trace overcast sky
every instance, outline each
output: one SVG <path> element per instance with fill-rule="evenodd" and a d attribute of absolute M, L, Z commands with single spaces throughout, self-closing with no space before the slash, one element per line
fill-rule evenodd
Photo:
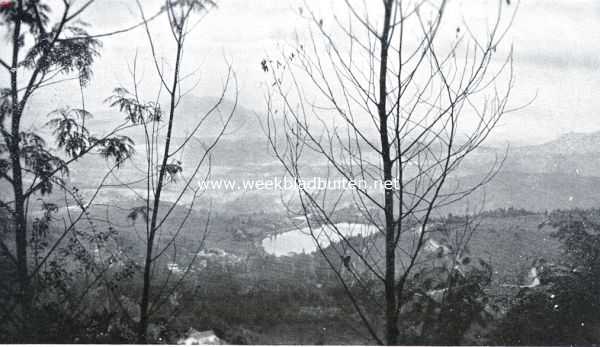
<path fill-rule="evenodd" d="M 551 139 L 565 132 L 584 132 L 600 130 L 600 118 L 598 112 L 600 105 L 600 0 L 522 0 L 516 20 L 505 42 L 504 49 L 514 44 L 517 81 L 513 101 L 514 106 L 526 102 L 537 95 L 533 104 L 522 110 L 506 116 L 495 133 L 494 140 L 521 143 L 537 143 Z M 262 112 L 265 75 L 259 68 L 262 57 L 273 54 L 277 44 L 291 40 L 297 28 L 306 24 L 298 15 L 299 0 L 220 0 L 218 8 L 211 11 L 197 27 L 186 52 L 186 68 L 190 70 L 199 66 L 202 79 L 194 94 L 201 96 L 218 94 L 226 67 L 224 57 L 232 63 L 239 79 L 241 103 L 245 106 Z M 99 111 L 106 107 L 100 103 L 115 86 L 131 84 L 127 68 L 138 50 L 143 65 L 149 63 L 148 46 L 141 29 L 127 34 L 105 39 L 101 57 L 95 65 L 95 79 L 86 92 L 90 105 Z M 134 0 L 100 0 L 85 15 L 95 33 L 121 28 L 136 22 L 139 16 Z M 467 16 L 476 16 L 488 8 L 495 8 L 497 0 L 451 0 L 452 4 Z M 71 100 L 68 87 L 50 90 L 43 96 L 52 100 Z M 168 57 L 167 34 L 155 29 L 159 50 Z M 143 0 L 149 14 L 156 10 L 157 0 Z M 329 0 L 307 0 L 318 6 L 331 7 Z"/>

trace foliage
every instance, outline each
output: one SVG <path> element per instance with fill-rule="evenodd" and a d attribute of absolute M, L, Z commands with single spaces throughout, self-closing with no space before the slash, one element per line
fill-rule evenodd
<path fill-rule="evenodd" d="M 92 74 L 91 66 L 95 58 L 99 55 L 100 41 L 88 35 L 86 28 L 88 24 L 83 21 L 65 16 L 49 29 L 51 7 L 46 1 L 32 0 L 24 0 L 22 11 L 19 11 L 19 6 L 13 6 L 0 10 L 0 15 L 6 23 L 13 25 L 18 22 L 28 26 L 32 44 L 28 49 L 20 65 L 27 69 L 35 71 L 42 76 L 52 72 L 63 74 L 77 73 L 80 82 L 83 86 L 88 83 Z M 25 33 L 19 38 L 21 47 L 25 45 Z"/>
<path fill-rule="evenodd" d="M 513 306 L 501 323 L 496 333 L 497 342 L 504 344 L 591 344 L 600 342 L 598 331 L 600 324 L 600 299 L 598 295 L 600 288 L 600 228 L 597 211 L 580 211 L 562 212 L 558 211 L 551 214 L 548 223 L 557 229 L 552 236 L 562 241 L 562 256 L 558 263 L 548 263 L 542 260 L 537 268 L 541 284 L 533 288 L 525 288 L 520 291 Z"/>
<path fill-rule="evenodd" d="M 474 258 L 470 256 L 466 247 L 458 248 L 446 242 L 428 256 L 428 261 L 414 273 L 408 284 L 407 301 L 401 314 L 402 330 L 404 334 L 404 343 L 415 344 L 446 344 L 457 345 L 463 343 L 466 333 L 475 325 L 486 327 L 494 317 L 498 310 L 497 306 L 493 304 L 485 289 L 490 284 L 493 272 L 490 264 L 480 258 Z"/>
<path fill-rule="evenodd" d="M 151 122 L 160 122 L 163 116 L 161 108 L 159 104 L 154 102 L 141 103 L 135 95 L 134 95 L 125 88 L 119 88 L 113 89 L 113 94 L 105 100 L 108 103 L 110 107 L 116 108 L 122 113 L 126 114 L 126 120 L 130 121 L 133 124 L 143 124 Z"/>
<path fill-rule="evenodd" d="M 20 149 L 19 153 L 26 170 L 34 175 L 34 177 L 40 181 L 38 185 L 41 194 L 47 194 L 52 192 L 53 185 L 52 181 L 56 173 L 68 174 L 68 170 L 63 159 L 54 155 L 47 149 L 46 142 L 37 134 L 30 132 L 22 132 L 20 136 Z"/>

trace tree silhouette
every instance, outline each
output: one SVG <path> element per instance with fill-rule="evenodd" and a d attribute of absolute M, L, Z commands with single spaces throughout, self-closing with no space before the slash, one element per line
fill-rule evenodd
<path fill-rule="evenodd" d="M 401 310 L 408 300 L 406 290 L 407 283 L 418 266 L 429 235 L 431 222 L 440 208 L 463 198 L 491 179 L 499 166 L 497 162 L 479 183 L 469 187 L 461 187 L 451 183 L 452 174 L 460 165 L 488 136 L 504 113 L 512 86 L 512 60 L 510 55 L 494 67 L 493 58 L 507 30 L 501 18 L 506 5 L 499 0 L 496 16 L 485 34 L 479 34 L 465 22 L 461 31 L 444 23 L 448 1 L 409 1 L 387 0 L 375 3 L 365 2 L 361 5 L 348 0 L 343 2 L 348 18 L 344 20 L 337 11 L 332 20 L 322 18 L 312 10 L 303 11 L 311 25 L 306 35 L 307 40 L 291 50 L 285 48 L 280 59 L 266 59 L 271 86 L 266 97 L 268 117 L 265 126 L 273 151 L 289 175 L 298 183 L 299 206 L 293 207 L 295 214 L 304 214 L 312 236 L 344 287 L 352 304 L 374 341 L 394 345 L 400 343 L 398 323 Z M 367 223 L 385 240 L 383 245 L 376 243 L 373 236 L 358 246 L 336 223 L 336 213 L 348 200 Z M 339 179 L 349 182 L 350 189 L 341 192 L 310 190 L 300 185 L 319 156 L 327 164 L 328 180 Z M 340 265 L 349 253 L 357 264 L 355 269 L 346 272 Z M 325 252 L 319 242 L 333 239 L 341 241 L 331 251 Z M 369 300 L 359 300 L 350 286 L 355 282 Z M 385 325 L 385 333 L 378 330 L 381 325 Z"/>
<path fill-rule="evenodd" d="M 70 165 L 86 155 L 96 153 L 114 162 L 113 170 L 133 154 L 133 143 L 126 137 L 117 134 L 128 126 L 121 124 L 101 136 L 92 134 L 84 122 L 93 116 L 86 110 L 83 102 L 81 108 L 62 108 L 50 113 L 50 118 L 45 127 L 52 130 L 58 148 L 62 154 L 52 150 L 41 135 L 24 127 L 23 118 L 32 96 L 39 91 L 69 80 L 77 80 L 82 90 L 88 83 L 92 75 L 92 64 L 99 57 L 101 45 L 99 38 L 88 33 L 88 24 L 81 19 L 84 13 L 95 1 L 79 2 L 64 0 L 61 5 L 50 5 L 48 1 L 32 0 L 16 0 L 9 3 L 4 2 L 0 10 L 0 18 L 7 28 L 9 47 L 6 60 L 0 57 L 0 66 L 9 77 L 10 85 L 0 90 L 0 178 L 10 186 L 14 196 L 0 198 L 0 207 L 9 213 L 9 232 L 14 234 L 14 245 L 3 242 L 3 250 L 14 263 L 18 288 L 15 294 L 16 304 L 6 310 L 6 316 L 11 315 L 15 309 L 19 309 L 21 336 L 26 338 L 31 316 L 34 292 L 31 283 L 74 227 L 74 223 L 66 226 L 55 239 L 55 243 L 47 246 L 41 260 L 31 268 L 32 258 L 28 253 L 30 236 L 38 226 L 28 224 L 28 216 L 31 212 L 30 203 L 53 192 L 57 185 L 61 190 L 67 189 L 64 178 L 68 176 Z M 81 205 L 80 215 L 71 219 L 75 224 L 83 218 L 92 201 L 87 201 Z M 106 33 L 99 36 L 108 36 L 114 33 Z"/>

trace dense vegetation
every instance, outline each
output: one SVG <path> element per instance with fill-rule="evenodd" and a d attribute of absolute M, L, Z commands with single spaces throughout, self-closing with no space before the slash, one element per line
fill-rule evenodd
<path fill-rule="evenodd" d="M 526 222 L 517 215 L 502 218 L 506 223 L 526 223 L 526 230 L 494 229 L 495 217 L 481 217 L 482 223 L 474 237 L 472 253 L 464 256 L 457 268 L 453 258 L 432 253 L 429 266 L 421 268 L 411 280 L 414 291 L 410 304 L 402 314 L 402 342 L 408 344 L 474 344 L 549 344 L 573 342 L 588 344 L 598 341 L 597 285 L 597 210 L 584 211 L 558 211 L 548 214 L 526 214 L 537 219 Z M 226 253 L 210 252 L 195 262 L 196 266 L 180 288 L 168 296 L 168 301 L 155 316 L 149 333 L 154 343 L 175 342 L 191 327 L 201 330 L 212 330 L 231 343 L 296 343 L 319 344 L 372 343 L 324 260 L 318 254 L 277 257 L 265 254 L 259 246 L 248 247 L 243 253 L 230 253 L 231 243 Z M 125 343 L 135 341 L 136 317 L 139 313 L 134 293 L 138 293 L 141 283 L 135 275 L 143 255 L 133 251 L 136 247 L 125 231 L 107 230 L 103 233 L 81 231 L 67 240 L 36 281 L 35 330 L 31 330 L 30 341 L 65 343 L 78 342 Z M 495 253 L 493 243 L 483 252 L 480 243 L 492 240 L 498 232 L 507 237 L 536 235 L 538 240 L 548 236 L 555 238 L 560 247 L 555 254 L 549 249 L 546 258 L 513 265 L 509 259 L 531 251 L 524 243 L 520 249 L 499 248 L 496 253 L 512 252 L 507 258 Z M 208 241 L 214 246 L 224 246 L 234 239 L 237 231 L 244 229 L 249 218 L 239 218 Z M 504 272 L 527 273 L 533 265 L 539 270 L 540 286 L 515 288 L 529 283 L 525 276 L 500 278 Z M 110 249 L 130 250 L 110 260 L 116 265 L 107 269 L 103 267 L 98 253 Z M 3 319 L 3 342 L 19 341 L 17 332 L 11 326 L 12 316 Z M 14 271 L 9 262 L 2 262 L 2 276 L 7 284 L 14 283 Z M 180 269 L 168 268 L 164 263 L 164 269 L 155 282 L 160 284 L 164 276 L 183 277 Z M 45 237 L 51 238 L 54 232 L 50 226 L 35 243 L 42 252 Z M 9 284 L 3 288 L 2 301 L 10 308 Z M 450 280 L 456 290 L 444 297 L 439 289 L 445 288 Z M 461 217 L 451 216 L 445 223 L 460 225 Z M 91 282 L 99 269 L 105 269 L 101 281 Z M 36 219 L 33 224 L 42 226 L 44 220 Z M 485 253 L 497 256 L 486 260 Z"/>

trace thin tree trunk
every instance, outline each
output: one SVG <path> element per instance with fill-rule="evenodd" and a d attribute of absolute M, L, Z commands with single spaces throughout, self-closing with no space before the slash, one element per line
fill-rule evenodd
<path fill-rule="evenodd" d="M 15 206 L 14 217 L 17 267 L 17 277 L 20 292 L 18 296 L 23 316 L 23 330 L 27 330 L 27 321 L 28 323 L 31 307 L 31 291 L 28 271 L 27 252 L 27 222 L 25 212 L 25 198 L 23 194 L 22 179 L 22 171 L 19 160 L 19 142 L 15 140 L 11 150 L 11 159 L 13 166 L 12 174 L 13 176 L 13 185 Z"/>
<path fill-rule="evenodd" d="M 389 345 L 396 345 L 399 333 L 397 325 L 398 316 L 396 308 L 395 271 L 395 248 L 394 203 L 393 188 L 391 185 L 393 177 L 393 162 L 390 157 L 390 145 L 388 136 L 387 121 L 388 117 L 387 112 L 387 76 L 388 62 L 390 25 L 393 0 L 387 0 L 385 3 L 385 11 L 384 24 L 380 42 L 381 48 L 380 58 L 381 62 L 379 74 L 379 90 L 378 111 L 380 131 L 381 151 L 385 192 L 384 200 L 385 226 L 385 314 L 386 343 Z"/>
<path fill-rule="evenodd" d="M 146 343 L 146 334 L 149 321 L 149 315 L 148 310 L 149 306 L 153 249 L 160 204 L 160 200 L 164 182 L 169 155 L 176 103 L 176 92 L 179 80 L 179 71 L 182 49 L 182 34 L 180 34 L 177 44 L 177 48 L 174 75 L 172 88 L 170 94 L 170 105 L 168 126 L 162 161 L 159 171 L 159 175 L 154 200 L 145 259 L 143 287 L 142 298 L 140 308 L 140 324 L 138 334 L 138 343 Z"/>
<path fill-rule="evenodd" d="M 14 220 L 17 266 L 17 278 L 20 292 L 18 298 L 23 317 L 23 332 L 26 332 L 28 319 L 31 307 L 31 290 L 28 272 L 27 255 L 27 221 L 25 211 L 25 198 L 23 190 L 22 169 L 20 159 L 20 122 L 22 114 L 22 109 L 18 94 L 19 90 L 18 82 L 17 69 L 19 62 L 19 54 L 21 30 L 21 19 L 15 21 L 15 27 L 13 33 L 12 44 L 13 48 L 10 74 L 12 107 L 11 130 L 11 137 L 8 145 L 12 169 L 12 185 L 14 196 Z M 17 3 L 18 18 L 22 17 L 23 5 L 22 0 Z"/>

